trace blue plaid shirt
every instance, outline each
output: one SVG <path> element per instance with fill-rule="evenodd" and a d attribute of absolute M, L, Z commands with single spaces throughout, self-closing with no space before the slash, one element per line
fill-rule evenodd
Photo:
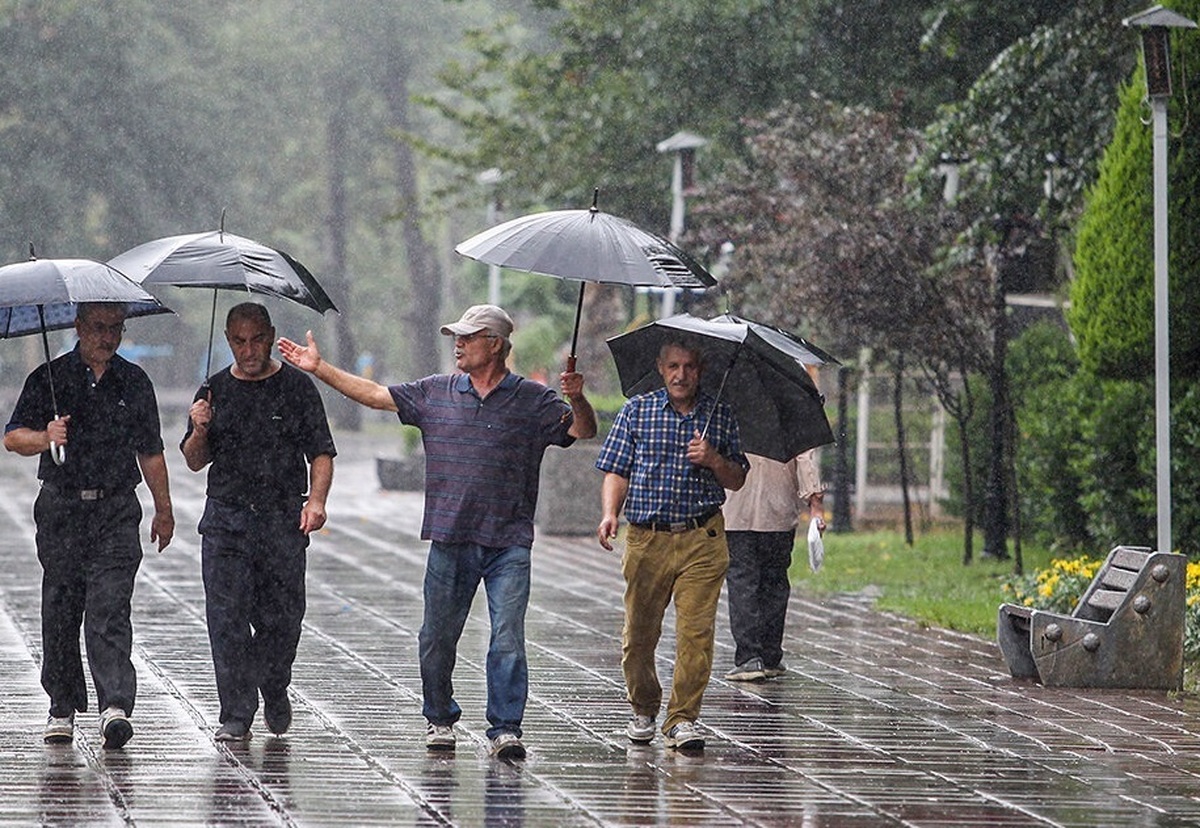
<path fill-rule="evenodd" d="M 618 413 L 596 461 L 596 468 L 627 478 L 630 482 L 625 508 L 626 518 L 631 523 L 676 522 L 702 516 L 719 508 L 725 499 L 725 492 L 710 469 L 693 465 L 686 457 L 687 445 L 696 433 L 703 433 L 710 418 L 706 439 L 722 455 L 748 470 L 749 464 L 741 449 L 737 424 L 731 408 L 724 402 L 716 403 L 711 396 L 701 393 L 692 411 L 684 417 L 671 407 L 667 390 L 662 388 L 629 399 Z"/>

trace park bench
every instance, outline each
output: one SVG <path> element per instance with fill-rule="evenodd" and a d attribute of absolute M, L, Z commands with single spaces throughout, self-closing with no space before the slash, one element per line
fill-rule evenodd
<path fill-rule="evenodd" d="M 1038 679 L 1045 686 L 1154 689 L 1181 689 L 1183 674 L 1183 641 L 1185 622 L 1186 556 L 1178 554 L 1156 552 L 1144 547 L 1118 546 L 1112 550 L 1070 616 L 1007 603 L 998 608 L 997 642 L 1013 677 Z"/>

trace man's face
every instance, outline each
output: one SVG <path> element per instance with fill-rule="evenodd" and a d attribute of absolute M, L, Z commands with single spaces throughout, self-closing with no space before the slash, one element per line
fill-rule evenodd
<path fill-rule="evenodd" d="M 498 347 L 497 342 L 498 337 L 486 329 L 469 335 L 454 335 L 454 348 L 455 364 L 457 369 L 465 373 L 469 373 L 473 370 L 484 367 L 492 361 L 494 350 Z"/>
<path fill-rule="evenodd" d="M 234 357 L 239 372 L 246 377 L 253 379 L 265 376 L 271 365 L 271 351 L 275 336 L 275 329 L 260 319 L 235 318 L 226 329 L 226 338 Z"/>
<path fill-rule="evenodd" d="M 124 329 L 125 311 L 121 305 L 103 305 L 93 307 L 75 321 L 75 329 L 80 341 L 81 356 L 87 364 L 104 363 L 109 362 L 120 345 Z"/>
<path fill-rule="evenodd" d="M 702 370 L 699 355 L 685 348 L 674 346 L 668 346 L 662 350 L 657 361 L 657 367 L 672 403 L 676 405 L 690 406 L 694 403 L 699 387 Z"/>

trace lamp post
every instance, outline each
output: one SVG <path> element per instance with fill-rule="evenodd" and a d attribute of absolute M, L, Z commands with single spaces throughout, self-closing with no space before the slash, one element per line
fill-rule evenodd
<path fill-rule="evenodd" d="M 490 168 L 477 175 L 476 181 L 487 189 L 488 199 L 486 218 L 486 223 L 489 228 L 494 226 L 497 222 L 500 207 L 499 190 L 498 186 L 503 177 L 503 173 L 498 168 Z M 493 305 L 500 305 L 500 267 L 489 263 L 488 270 L 488 302 Z"/>
<path fill-rule="evenodd" d="M 685 196 L 694 188 L 695 151 L 708 143 L 707 139 L 685 131 L 680 131 L 658 143 L 655 148 L 661 153 L 675 153 L 672 181 L 672 210 L 668 239 L 673 243 L 677 243 L 684 230 L 685 211 Z M 675 288 L 664 289 L 661 314 L 664 318 L 674 314 Z"/>
<path fill-rule="evenodd" d="M 1172 552 L 1170 473 L 1170 425 L 1168 279 L 1169 272 L 1167 151 L 1168 147 L 1167 107 L 1171 92 L 1169 38 L 1171 28 L 1197 28 L 1196 22 L 1157 5 L 1123 20 L 1123 26 L 1141 28 L 1147 90 L 1152 113 L 1153 160 L 1155 358 L 1155 398 L 1157 549 L 1163 552 Z"/>

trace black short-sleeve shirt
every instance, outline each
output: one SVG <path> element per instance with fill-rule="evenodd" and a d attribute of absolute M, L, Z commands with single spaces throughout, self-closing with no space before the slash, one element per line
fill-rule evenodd
<path fill-rule="evenodd" d="M 78 346 L 73 350 L 49 363 L 59 415 L 70 415 L 65 463 L 61 466 L 55 465 L 48 452 L 42 452 L 37 476 L 47 483 L 66 489 L 101 488 L 112 491 L 135 488 L 142 478 L 136 459 L 138 454 L 153 455 L 163 451 L 159 416 L 155 394 L 150 379 L 141 368 L 115 354 L 98 382 L 90 368 L 81 360 Z M 55 416 L 47 378 L 47 366 L 43 364 L 29 375 L 5 431 L 23 427 L 41 431 Z"/>
<path fill-rule="evenodd" d="M 232 503 L 273 504 L 285 505 L 308 492 L 308 464 L 318 455 L 336 456 L 336 450 L 320 395 L 313 381 L 302 372 L 284 363 L 279 371 L 261 380 L 238 380 L 228 367 L 210 378 L 213 417 L 208 428 L 208 444 L 211 462 L 207 480 L 207 496 Z M 190 417 L 181 446 L 192 432 Z M 199 399 L 209 389 L 201 388 L 195 397 Z"/>

